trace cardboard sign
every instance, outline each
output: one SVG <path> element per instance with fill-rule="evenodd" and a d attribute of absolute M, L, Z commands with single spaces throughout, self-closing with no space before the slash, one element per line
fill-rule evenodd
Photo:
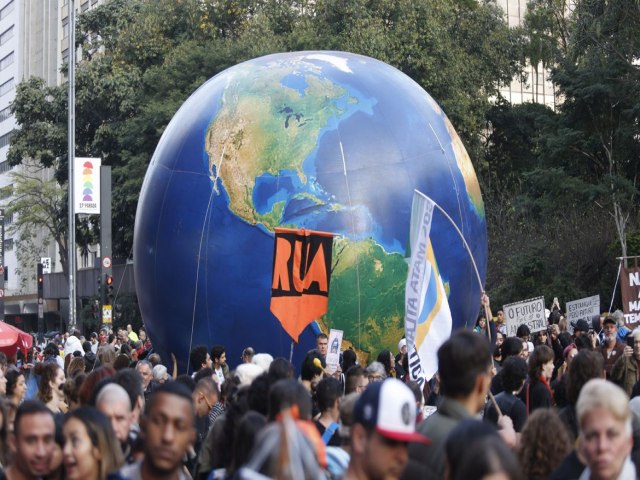
<path fill-rule="evenodd" d="M 341 348 L 341 345 L 343 337 L 343 331 L 331 329 L 328 340 L 328 351 L 326 357 L 326 363 L 332 373 L 335 372 L 339 364 Z"/>
<path fill-rule="evenodd" d="M 537 298 L 526 300 L 520 302 L 504 305 L 503 308 L 507 331 L 507 336 L 516 336 L 517 329 L 521 324 L 526 324 L 532 333 L 543 330 L 547 327 L 548 322 L 545 316 L 545 310 L 544 297 L 537 297 Z"/>
<path fill-rule="evenodd" d="M 640 320 L 640 267 L 626 268 L 621 268 L 621 276 L 620 281 L 623 309 L 626 324 L 631 328 L 635 328 Z"/>
<path fill-rule="evenodd" d="M 566 303 L 566 317 L 569 325 L 569 329 L 572 334 L 573 328 L 578 320 L 583 319 L 591 324 L 592 318 L 595 316 L 599 316 L 600 312 L 600 298 L 599 295 L 588 297 Z"/>

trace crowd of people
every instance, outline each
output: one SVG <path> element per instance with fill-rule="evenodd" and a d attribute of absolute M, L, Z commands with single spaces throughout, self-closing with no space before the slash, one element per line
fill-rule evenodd
<path fill-rule="evenodd" d="M 431 381 L 419 383 L 409 378 L 407 343 L 400 338 L 397 352 L 382 351 L 367 365 L 352 348 L 342 351 L 339 365 L 327 365 L 328 336 L 320 334 L 300 365 L 246 347 L 234 370 L 228 367 L 224 345 L 196 345 L 189 354 L 190 371 L 179 374 L 174 357 L 164 364 L 142 328 L 137 333 L 129 326 L 113 332 L 105 328 L 86 337 L 74 330 L 24 355 L 8 358 L 0 352 L 0 480 L 56 479 L 332 479 L 637 479 L 640 472 L 640 328 L 629 332 L 619 311 L 569 325 L 556 304 L 551 310 L 546 328 L 534 333 L 524 324 L 509 338 L 501 311 L 493 319 L 485 297 L 484 311 L 473 330 L 457 330 L 438 350 L 438 372 Z"/>

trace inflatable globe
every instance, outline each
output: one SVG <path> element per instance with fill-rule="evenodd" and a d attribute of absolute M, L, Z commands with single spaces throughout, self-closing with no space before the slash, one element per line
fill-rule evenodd
<path fill-rule="evenodd" d="M 479 186 L 470 160 L 456 132 L 438 105 L 418 84 L 393 67 L 367 57 L 339 52 L 303 52 L 269 55 L 228 68 L 205 83 L 183 105 L 166 128 L 148 168 L 140 196 L 135 226 L 134 247 L 136 287 L 143 320 L 156 348 L 166 362 L 174 352 L 182 369 L 186 368 L 191 346 L 224 344 L 229 365 L 236 366 L 245 347 L 292 359 L 296 365 L 315 342 L 315 333 L 333 328 L 344 331 L 343 350 L 348 344 L 373 358 L 383 349 L 395 350 L 403 334 L 404 302 L 412 198 L 414 188 L 426 194 L 446 210 L 467 239 L 483 279 L 486 272 L 487 252 L 485 214 Z M 334 237 L 328 313 L 309 326 L 294 345 L 270 310 L 275 227 L 330 231 Z M 431 228 L 431 240 L 450 303 L 454 328 L 472 324 L 479 310 L 481 290 L 469 256 L 453 226 L 437 211 Z"/>

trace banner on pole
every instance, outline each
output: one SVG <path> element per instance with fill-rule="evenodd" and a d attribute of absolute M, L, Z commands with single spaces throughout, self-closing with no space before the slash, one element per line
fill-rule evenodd
<path fill-rule="evenodd" d="M 631 268 L 622 267 L 620 281 L 623 309 L 626 324 L 633 329 L 640 321 L 640 267 L 635 266 Z"/>
<path fill-rule="evenodd" d="M 297 342 L 300 334 L 309 323 L 325 314 L 327 310 L 331 271 L 333 234 L 302 229 L 296 230 L 276 228 L 275 233 L 272 285 L 270 310 L 278 319 L 287 333 Z"/>
<path fill-rule="evenodd" d="M 100 214 L 100 174 L 101 158 L 96 158 L 76 157 L 74 167 L 73 189 L 74 195 L 74 214 Z"/>
<path fill-rule="evenodd" d="M 600 295 L 595 295 L 593 296 L 584 298 L 566 303 L 566 316 L 569 326 L 570 333 L 573 333 L 573 328 L 578 320 L 583 319 L 587 321 L 591 324 L 591 321 L 594 316 L 599 316 L 600 312 Z"/>
<path fill-rule="evenodd" d="M 414 191 L 411 216 L 410 237 L 411 256 L 405 292 L 405 330 L 410 378 L 422 385 L 435 374 L 438 368 L 437 361 L 437 349 L 451 336 L 452 320 L 444 285 L 438 269 L 433 249 L 429 237 L 435 204 L 432 200 L 419 192 Z"/>
<path fill-rule="evenodd" d="M 502 306 L 504 313 L 507 331 L 507 336 L 515 336 L 518 328 L 521 324 L 526 324 L 529 328 L 531 332 L 536 332 L 545 329 L 548 323 L 545 314 L 544 296 L 514 303 Z"/>

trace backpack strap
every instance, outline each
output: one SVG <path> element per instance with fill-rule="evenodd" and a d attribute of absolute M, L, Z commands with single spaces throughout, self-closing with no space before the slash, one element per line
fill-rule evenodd
<path fill-rule="evenodd" d="M 331 438 L 338 428 L 339 424 L 335 422 L 332 422 L 325 430 L 322 436 L 323 443 L 327 446 Z"/>

